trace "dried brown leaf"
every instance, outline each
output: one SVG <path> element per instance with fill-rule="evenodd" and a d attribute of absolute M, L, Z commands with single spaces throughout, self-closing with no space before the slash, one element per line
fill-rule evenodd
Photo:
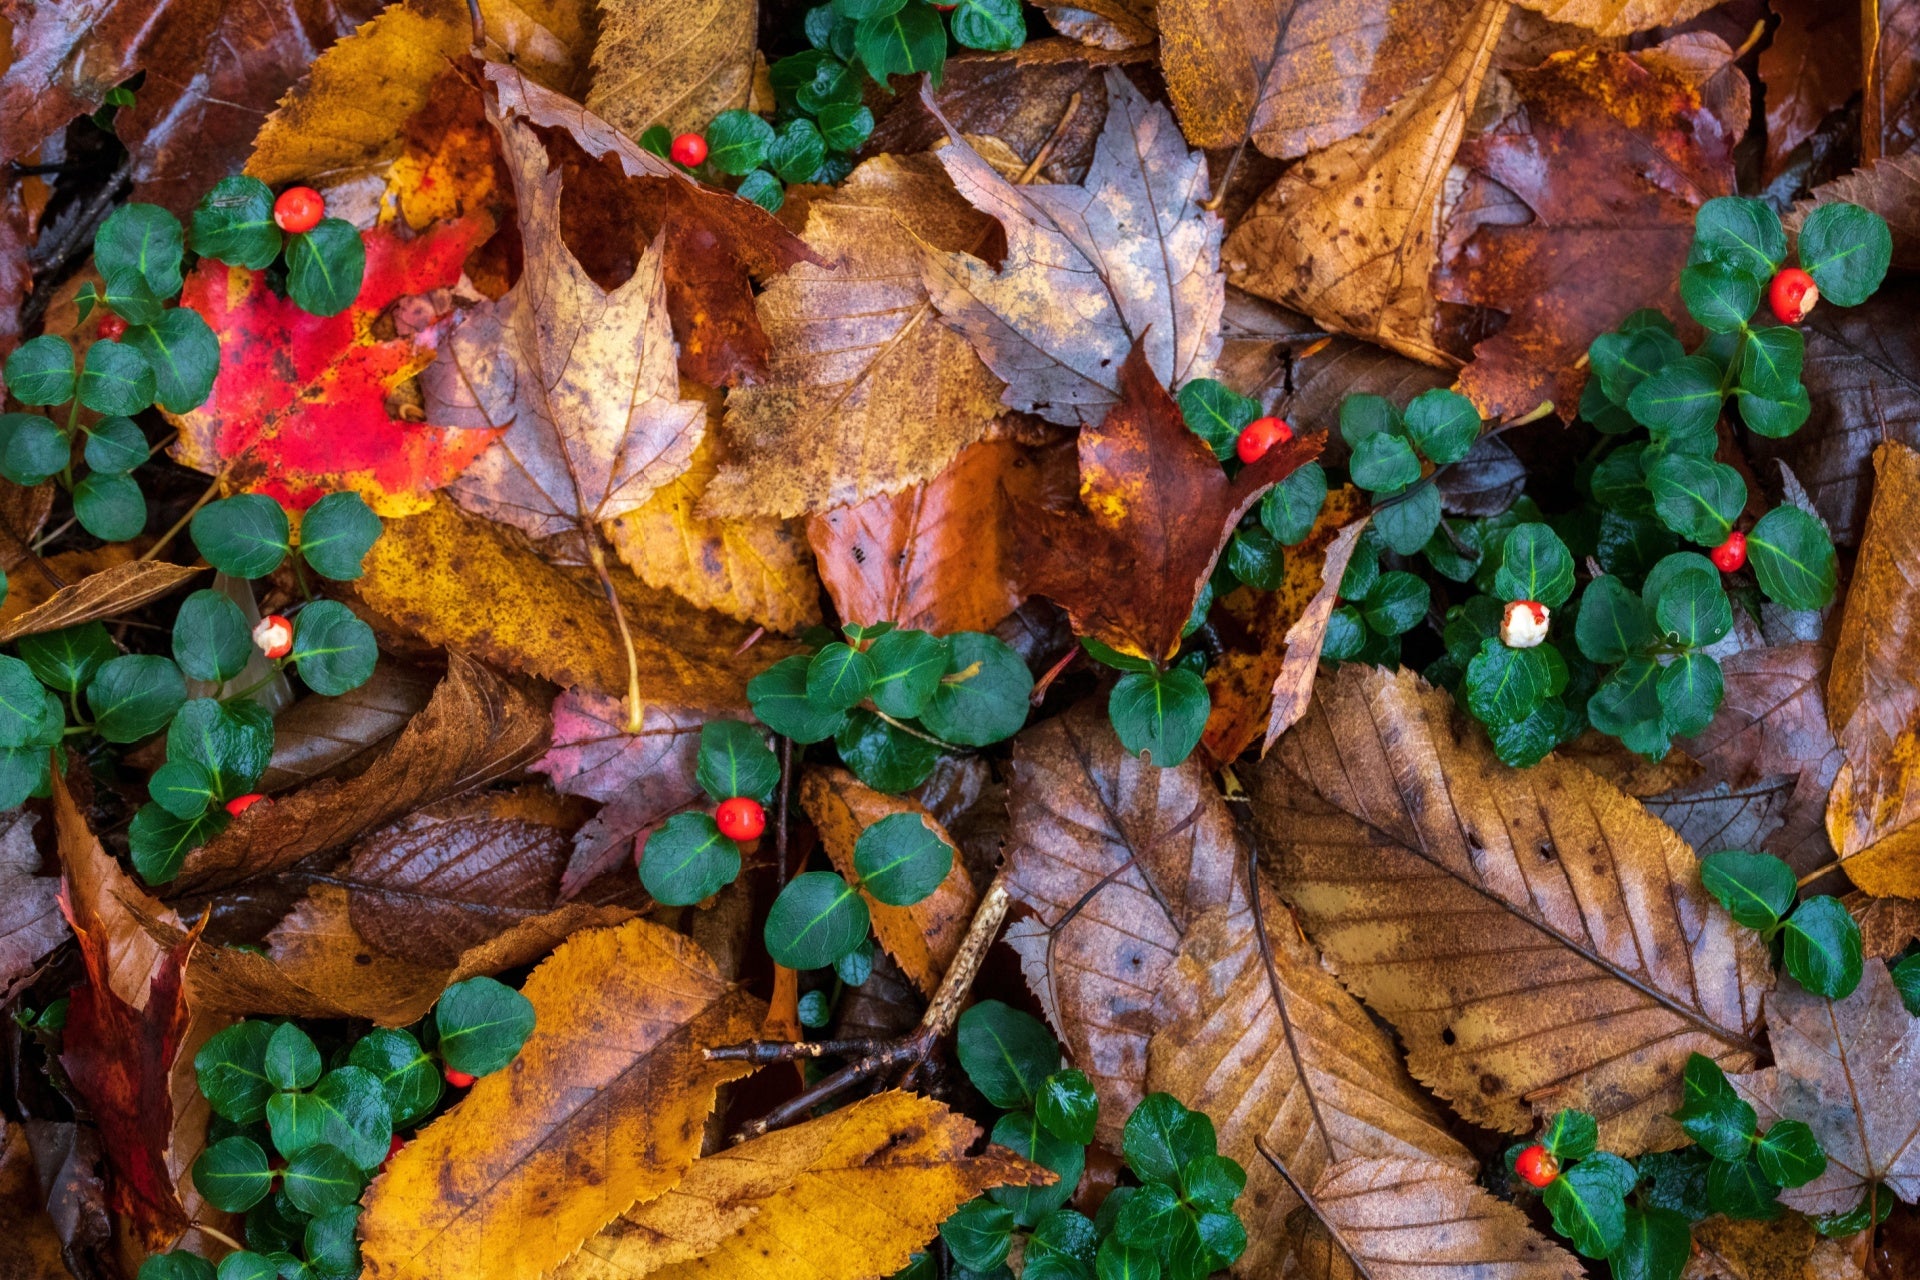
<path fill-rule="evenodd" d="M 720 112 L 748 106 L 758 32 L 756 0 L 699 0 L 694 4 L 604 6 L 592 61 L 593 83 L 584 105 L 635 140 L 651 127 L 661 126 L 673 134 L 703 130 Z"/>
<path fill-rule="evenodd" d="M 1808 200 L 1797 203 L 1784 218 L 1789 230 L 1797 232 L 1803 219 L 1817 204 L 1842 200 L 1871 209 L 1887 220 L 1894 240 L 1893 269 L 1904 271 L 1920 270 L 1920 156 L 1900 155 L 1884 157 L 1813 189 Z"/>
<path fill-rule="evenodd" d="M 434 688 L 434 678 L 418 669 L 389 661 L 380 661 L 366 684 L 339 696 L 313 694 L 299 700 L 274 719 L 274 753 L 257 787 L 264 793 L 275 793 L 330 777 L 356 771 L 427 706 Z"/>
<path fill-rule="evenodd" d="M 0 828 L 0 1003 L 10 1001 L 17 985 L 23 985 L 40 959 L 67 937 L 68 930 L 58 905 L 62 880 L 56 875 L 40 875 L 41 859 L 33 837 L 36 816 L 18 809 L 4 816 L 4 826 Z"/>
<path fill-rule="evenodd" d="M 44 602 L 0 623 L 0 643 L 130 612 L 170 592 L 203 571 L 197 568 L 146 560 L 130 560 L 105 569 L 62 588 Z"/>
<path fill-rule="evenodd" d="M 1875 898 L 1856 890 L 1841 900 L 1860 926 L 1864 953 L 1867 957 L 1894 960 L 1920 935 L 1920 900 L 1895 897 Z"/>
<path fill-rule="evenodd" d="M 41 1191 L 34 1158 L 23 1126 L 11 1123 L 0 1138 L 0 1217 L 9 1223 L 8 1239 L 4 1247 L 8 1280 L 66 1280 L 71 1274 L 63 1256 L 63 1242 L 49 1214 L 47 1198 Z"/>
<path fill-rule="evenodd" d="M 1271 749 L 1279 736 L 1301 719 L 1310 703 L 1330 616 L 1338 598 L 1339 585 L 1369 517 L 1342 526 L 1321 557 L 1321 583 L 1296 620 L 1288 628 L 1284 636 L 1285 654 L 1271 690 L 1272 706 L 1262 741 L 1262 754 Z"/>
<path fill-rule="evenodd" d="M 1758 76 L 1766 88 L 1766 176 L 1771 177 L 1784 169 L 1789 153 L 1815 133 L 1827 115 L 1843 106 L 1861 84 L 1859 12 L 1819 4 L 1811 0 L 1781 0 L 1776 6 L 1782 20 L 1758 60 Z"/>
<path fill-rule="evenodd" d="M 1416 676 L 1347 665 L 1320 684 L 1311 709 L 1247 779 L 1255 819 L 1279 887 L 1343 980 L 1400 1031 L 1412 1073 L 1477 1124 L 1525 1133 L 1538 1117 L 1569 1106 L 1595 1113 L 1608 1148 L 1631 1153 L 1676 1144 L 1680 1072 L 1694 1050 L 1737 1070 L 1753 1063 L 1761 994 L 1773 979 L 1764 941 L 1735 925 L 1703 888 L 1693 852 L 1637 803 L 1580 767 L 1553 757 L 1526 771 L 1504 767 L 1466 715 Z"/>
<path fill-rule="evenodd" d="M 1618 37 L 1653 28 L 1681 24 L 1713 6 L 1718 0 L 1515 0 L 1522 6 L 1552 21 L 1582 27 L 1600 37 Z"/>

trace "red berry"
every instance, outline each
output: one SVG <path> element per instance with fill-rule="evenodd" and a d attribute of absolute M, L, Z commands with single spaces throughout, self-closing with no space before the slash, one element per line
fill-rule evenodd
<path fill-rule="evenodd" d="M 237 817 L 255 804 L 262 802 L 270 803 L 264 795 L 259 793 L 251 793 L 234 798 L 224 805 L 228 813 Z"/>
<path fill-rule="evenodd" d="M 97 336 L 103 340 L 117 340 L 123 336 L 128 326 L 126 321 L 114 313 L 109 312 L 102 315 L 97 326 Z"/>
<path fill-rule="evenodd" d="M 1818 301 L 1820 294 L 1816 283 L 1806 271 L 1796 267 L 1781 269 L 1773 278 L 1769 286 L 1769 305 L 1776 316 L 1782 323 L 1795 324 L 1804 319 Z"/>
<path fill-rule="evenodd" d="M 292 622 L 282 615 L 270 614 L 265 616 L 253 627 L 252 638 L 257 648 L 269 659 L 277 660 L 286 656 L 291 650 L 294 637 L 294 630 Z"/>
<path fill-rule="evenodd" d="M 1727 539 L 1708 554 L 1713 564 L 1723 572 L 1729 573 L 1737 571 L 1747 562 L 1747 539 L 1745 534 L 1737 530 L 1729 531 Z"/>
<path fill-rule="evenodd" d="M 476 1077 L 449 1067 L 442 1072 L 448 1084 L 457 1088 L 462 1088 L 470 1086 L 475 1082 Z"/>
<path fill-rule="evenodd" d="M 1251 464 L 1259 460 L 1275 446 L 1289 441 L 1294 435 L 1289 425 L 1278 417 L 1264 416 L 1254 420 L 1243 429 L 1236 443 L 1236 453 L 1242 463 Z"/>
<path fill-rule="evenodd" d="M 1520 1177 L 1536 1188 L 1544 1188 L 1558 1177 L 1560 1169 L 1556 1158 L 1540 1144 L 1534 1144 L 1522 1151 L 1516 1159 L 1515 1168 Z"/>
<path fill-rule="evenodd" d="M 689 132 L 675 136 L 670 148 L 670 156 L 674 162 L 690 168 L 698 166 L 706 160 L 708 153 L 708 144 L 703 135 Z"/>
<path fill-rule="evenodd" d="M 761 835 L 766 825 L 765 811 L 760 803 L 748 797 L 734 797 L 720 803 L 716 812 L 716 822 L 721 832 L 729 838 L 737 841 L 755 839 Z"/>
<path fill-rule="evenodd" d="M 390 1141 L 389 1149 L 385 1159 L 381 1162 L 380 1169 L 384 1171 L 393 1158 L 406 1144 L 400 1135 L 392 1134 Z"/>
<path fill-rule="evenodd" d="M 275 201 L 273 212 L 274 221 L 281 230 L 289 234 L 303 234 L 313 229 L 322 219 L 325 207 L 323 197 L 311 187 L 297 186 L 284 191 Z"/>

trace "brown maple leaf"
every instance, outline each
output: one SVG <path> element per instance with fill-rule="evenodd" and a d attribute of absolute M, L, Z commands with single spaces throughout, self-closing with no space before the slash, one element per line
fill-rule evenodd
<path fill-rule="evenodd" d="M 1158 661 L 1172 657 L 1201 590 L 1240 518 L 1265 491 L 1321 452 L 1324 434 L 1294 437 L 1229 479 L 1209 447 L 1187 427 L 1178 405 L 1153 374 L 1144 342 L 1137 342 L 1120 370 L 1120 400 L 1097 425 L 1083 426 L 1079 438 L 1081 506 L 1066 512 L 1027 504 L 1015 505 L 1016 530 L 1024 548 L 1025 586 L 1067 608 L 1075 630 L 1120 651 Z"/>

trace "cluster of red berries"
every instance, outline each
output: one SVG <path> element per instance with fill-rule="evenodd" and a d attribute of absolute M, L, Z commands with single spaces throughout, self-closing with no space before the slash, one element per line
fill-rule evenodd
<path fill-rule="evenodd" d="M 733 840 L 742 841 L 758 838 L 765 830 L 766 822 L 765 811 L 760 803 L 749 797 L 734 797 L 721 802 L 716 809 L 715 820 L 722 834 Z"/>
<path fill-rule="evenodd" d="M 1236 443 L 1236 455 L 1242 463 L 1250 465 L 1266 455 L 1271 449 L 1292 439 L 1293 431 L 1287 423 L 1278 417 L 1264 416 L 1251 421 L 1241 432 Z"/>

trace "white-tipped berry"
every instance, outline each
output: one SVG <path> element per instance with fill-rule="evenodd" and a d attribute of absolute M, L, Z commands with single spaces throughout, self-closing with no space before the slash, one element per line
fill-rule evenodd
<path fill-rule="evenodd" d="M 1536 601 L 1515 601 L 1507 604 L 1500 626 L 1500 640 L 1510 648 L 1532 648 L 1544 642 L 1548 635 L 1550 613 L 1546 606 Z"/>
<path fill-rule="evenodd" d="M 256 625 L 251 633 L 254 644 L 267 658 L 276 660 L 286 656 L 292 649 L 294 634 L 293 624 L 282 615 L 272 614 L 264 617 Z"/>

